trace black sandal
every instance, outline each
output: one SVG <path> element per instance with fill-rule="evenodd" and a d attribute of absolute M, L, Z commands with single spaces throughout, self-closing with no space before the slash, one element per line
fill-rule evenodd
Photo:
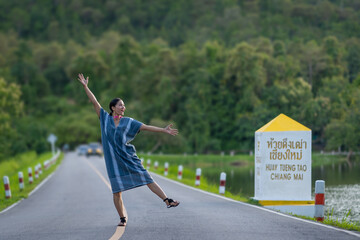
<path fill-rule="evenodd" d="M 119 222 L 118 226 L 125 227 L 126 225 L 126 217 L 120 217 L 120 224 Z"/>
<path fill-rule="evenodd" d="M 177 201 L 175 201 L 172 199 L 167 198 L 163 200 L 164 202 L 168 201 L 169 205 L 167 205 L 167 208 L 176 207 L 181 203 Z M 175 204 L 172 204 L 173 203 Z"/>

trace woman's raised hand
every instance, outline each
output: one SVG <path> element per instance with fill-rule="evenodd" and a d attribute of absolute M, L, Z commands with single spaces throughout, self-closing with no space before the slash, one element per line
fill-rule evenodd
<path fill-rule="evenodd" d="M 78 79 L 79 81 L 84 87 L 87 86 L 89 77 L 88 77 L 85 79 L 82 73 L 79 73 L 78 75 Z"/>
<path fill-rule="evenodd" d="M 178 134 L 178 130 L 176 129 L 172 129 L 171 126 L 172 128 L 172 124 L 171 124 L 166 127 L 165 128 L 166 133 L 167 133 L 174 136 Z"/>

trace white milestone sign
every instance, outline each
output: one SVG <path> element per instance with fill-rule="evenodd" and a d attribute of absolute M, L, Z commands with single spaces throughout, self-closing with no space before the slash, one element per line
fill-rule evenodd
<path fill-rule="evenodd" d="M 57 141 L 57 137 L 53 134 L 50 134 L 47 139 L 47 140 L 51 145 L 52 150 L 52 154 L 55 155 L 55 142 Z"/>
<path fill-rule="evenodd" d="M 255 199 L 260 201 L 311 201 L 311 130 L 281 113 L 280 115 L 254 133 L 255 135 Z"/>

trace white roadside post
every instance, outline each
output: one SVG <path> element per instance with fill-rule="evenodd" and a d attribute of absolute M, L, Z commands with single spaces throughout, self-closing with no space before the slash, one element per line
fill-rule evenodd
<path fill-rule="evenodd" d="M 3 179 L 5 191 L 5 196 L 7 199 L 12 197 L 11 196 L 10 184 L 8 176 L 4 176 Z"/>
<path fill-rule="evenodd" d="M 220 175 L 220 180 L 219 193 L 221 194 L 225 194 L 225 190 L 226 178 L 226 173 L 224 172 L 223 171 Z"/>
<path fill-rule="evenodd" d="M 29 183 L 30 184 L 34 183 L 33 182 L 32 172 L 32 168 L 30 166 L 28 169 Z"/>
<path fill-rule="evenodd" d="M 24 172 L 18 172 L 19 184 L 20 191 L 21 190 L 25 189 L 24 188 L 23 173 Z"/>
<path fill-rule="evenodd" d="M 164 175 L 167 176 L 168 174 L 169 163 L 167 162 L 165 162 L 164 167 Z"/>
<path fill-rule="evenodd" d="M 324 219 L 324 214 L 325 196 L 325 181 L 321 180 L 317 180 L 315 183 L 315 212 L 314 217 L 317 221 L 321 221 L 321 223 Z"/>
<path fill-rule="evenodd" d="M 180 165 L 178 167 L 178 177 L 177 177 L 180 181 L 182 179 L 182 175 L 183 167 L 184 166 Z"/>
<path fill-rule="evenodd" d="M 197 168 L 196 171 L 196 175 L 195 186 L 199 186 L 200 184 L 201 169 L 202 168 Z"/>
<path fill-rule="evenodd" d="M 151 159 L 148 159 L 147 162 L 147 169 L 149 170 L 150 169 Z"/>
<path fill-rule="evenodd" d="M 155 161 L 154 166 L 155 170 L 159 169 L 158 168 L 158 161 Z"/>

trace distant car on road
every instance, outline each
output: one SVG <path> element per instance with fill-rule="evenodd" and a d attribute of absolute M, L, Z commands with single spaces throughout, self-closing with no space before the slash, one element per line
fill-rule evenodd
<path fill-rule="evenodd" d="M 87 155 L 89 146 L 84 144 L 83 144 L 79 146 L 78 145 L 77 151 L 78 155 L 85 155 L 83 156 Z"/>
<path fill-rule="evenodd" d="M 102 146 L 100 143 L 89 143 L 88 146 L 87 152 L 87 156 L 94 155 L 102 156 L 103 153 Z"/>

